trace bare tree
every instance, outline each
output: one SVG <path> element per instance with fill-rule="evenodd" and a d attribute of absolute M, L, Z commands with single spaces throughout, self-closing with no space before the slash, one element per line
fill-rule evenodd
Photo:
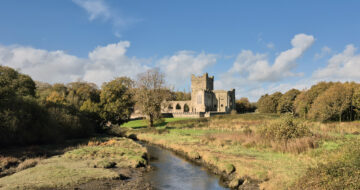
<path fill-rule="evenodd" d="M 169 91 L 165 85 L 164 74 L 157 69 L 151 69 L 147 71 L 138 75 L 136 83 L 137 91 L 135 94 L 136 103 L 136 107 L 141 113 L 145 115 L 149 121 L 148 123 L 148 127 L 154 127 L 154 121 L 161 117 L 161 111 L 162 105 L 166 99 L 169 95 Z"/>

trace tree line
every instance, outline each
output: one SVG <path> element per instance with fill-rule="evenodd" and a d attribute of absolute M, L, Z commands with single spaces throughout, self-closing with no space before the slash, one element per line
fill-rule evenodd
<path fill-rule="evenodd" d="M 322 121 L 349 121 L 358 120 L 360 117 L 360 84 L 353 82 L 347 82 L 343 83 L 339 82 L 320 82 L 310 87 L 312 88 L 300 91 L 296 89 L 292 89 L 283 94 L 279 92 L 276 92 L 270 95 L 268 94 L 261 96 L 257 103 L 257 111 L 261 113 L 290 113 L 296 116 L 306 119 L 310 119 Z"/>
<path fill-rule="evenodd" d="M 149 126 L 153 126 L 154 121 L 160 118 L 161 108 L 161 103 L 166 99 L 175 99 L 179 97 L 183 98 L 185 95 L 170 91 L 165 84 L 164 75 L 155 69 L 150 70 L 139 75 L 135 81 L 127 77 L 119 77 L 109 82 L 104 83 L 100 90 L 94 83 L 82 82 L 73 82 L 66 84 L 57 83 L 52 85 L 47 83 L 37 82 L 27 75 L 21 73 L 9 67 L 0 66 L 0 145 L 7 145 L 58 142 L 67 139 L 85 137 L 100 132 L 104 132 L 111 125 L 119 125 L 129 120 L 135 108 L 139 110 L 150 119 Z M 174 94 L 178 96 L 170 96 Z"/>

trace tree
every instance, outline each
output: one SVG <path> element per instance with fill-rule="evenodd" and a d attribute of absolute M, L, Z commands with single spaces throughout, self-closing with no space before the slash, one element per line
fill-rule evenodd
<path fill-rule="evenodd" d="M 135 102 L 133 98 L 134 94 L 133 90 L 134 82 L 130 78 L 124 77 L 119 77 L 107 83 L 103 83 L 100 95 L 101 112 L 100 115 L 105 121 L 109 121 L 114 124 L 120 124 L 130 119 L 130 116 L 133 111 Z"/>
<path fill-rule="evenodd" d="M 317 97 L 312 106 L 310 112 L 311 118 L 316 119 L 323 121 L 337 120 L 342 121 L 343 113 L 347 110 L 351 108 L 352 90 L 352 89 L 345 85 L 340 83 L 336 83 L 329 88 L 324 92 Z"/>
<path fill-rule="evenodd" d="M 156 69 L 152 69 L 138 75 L 136 83 L 137 90 L 135 98 L 136 98 L 137 107 L 141 113 L 147 116 L 148 122 L 148 127 L 154 127 L 154 120 L 161 118 L 161 110 L 162 104 L 169 96 L 169 92 L 165 85 L 164 74 Z"/>
<path fill-rule="evenodd" d="M 4 66 L 0 66 L 0 99 L 4 99 L 13 98 L 16 96 L 30 96 L 34 97 L 35 96 L 35 92 L 36 86 L 34 81 L 27 75 L 21 74 L 15 70 L 9 67 Z"/>
<path fill-rule="evenodd" d="M 271 95 L 266 94 L 262 96 L 261 97 L 258 101 L 257 104 L 258 111 L 261 113 L 276 113 L 277 111 L 277 109 L 278 103 L 282 95 L 282 93 L 280 92 L 276 92 Z"/>
<path fill-rule="evenodd" d="M 170 101 L 182 101 L 191 100 L 191 93 L 187 92 L 184 89 L 183 93 L 182 91 L 170 91 L 170 95 L 168 99 Z"/>
<path fill-rule="evenodd" d="M 69 104 L 74 106 L 79 109 L 85 101 L 90 100 L 93 102 L 99 102 L 100 98 L 100 92 L 97 87 L 96 84 L 92 83 L 82 82 L 73 82 L 68 84 L 67 83 L 67 87 L 69 92 L 66 98 L 66 99 Z"/>
<path fill-rule="evenodd" d="M 239 113 L 253 112 L 255 110 L 255 106 L 250 103 L 248 99 L 249 98 L 243 97 L 238 100 L 236 100 L 236 111 Z"/>
<path fill-rule="evenodd" d="M 286 93 L 282 95 L 278 103 L 277 112 L 280 113 L 288 113 L 286 112 L 294 113 L 294 103 L 295 99 L 300 92 L 300 91 L 296 89 L 292 89 L 286 92 Z"/>
<path fill-rule="evenodd" d="M 47 112 L 39 105 L 35 98 L 35 90 L 36 86 L 34 81 L 28 76 L 20 73 L 9 67 L 0 66 L 0 145 L 21 144 L 39 142 L 44 141 L 44 139 L 54 139 L 53 132 L 51 134 L 46 131 L 50 127 L 57 128 L 53 125 L 49 125 L 49 118 Z M 55 129 L 51 131 L 56 131 Z"/>
<path fill-rule="evenodd" d="M 357 116 L 355 117 L 358 119 L 359 119 L 360 113 L 360 87 L 358 87 L 354 89 L 354 93 L 352 99 L 352 103 L 354 107 L 354 111 L 355 111 Z"/>
<path fill-rule="evenodd" d="M 310 110 L 312 105 L 317 97 L 329 88 L 329 87 L 334 84 L 331 82 L 320 82 L 315 85 L 313 85 L 310 89 L 306 91 L 302 91 L 297 97 L 294 102 L 295 114 L 301 117 L 306 118 Z"/>

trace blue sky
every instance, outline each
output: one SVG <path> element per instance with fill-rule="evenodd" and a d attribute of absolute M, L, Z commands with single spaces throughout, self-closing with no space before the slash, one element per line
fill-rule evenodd
<path fill-rule="evenodd" d="M 151 68 L 157 67 L 167 74 L 167 82 L 176 89 L 189 89 L 191 73 L 199 75 L 205 72 L 215 76 L 215 88 L 220 89 L 236 88 L 237 97 L 246 97 L 255 102 L 261 94 L 279 91 L 285 91 L 291 88 L 304 89 L 319 81 L 360 81 L 360 56 L 357 52 L 360 42 L 360 26 L 357 21 L 360 20 L 359 1 L 201 1 L 170 1 L 160 0 L 152 1 L 126 0 L 122 1 L 108 0 L 69 0 L 59 1 L 39 0 L 35 1 L 3 0 L 0 4 L 0 64 L 15 68 L 31 76 L 36 80 L 45 81 L 52 83 L 82 80 L 93 82 L 99 85 L 118 76 L 128 76 L 134 78 L 136 74 Z"/>

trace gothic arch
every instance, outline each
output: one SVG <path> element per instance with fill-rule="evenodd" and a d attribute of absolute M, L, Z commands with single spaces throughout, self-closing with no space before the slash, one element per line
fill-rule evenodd
<path fill-rule="evenodd" d="M 181 110 L 181 107 L 179 103 L 175 105 L 177 106 L 176 107 L 175 106 L 176 110 Z"/>
<path fill-rule="evenodd" d="M 188 105 L 186 104 L 184 104 L 183 108 L 184 112 L 189 112 L 190 109 Z"/>

